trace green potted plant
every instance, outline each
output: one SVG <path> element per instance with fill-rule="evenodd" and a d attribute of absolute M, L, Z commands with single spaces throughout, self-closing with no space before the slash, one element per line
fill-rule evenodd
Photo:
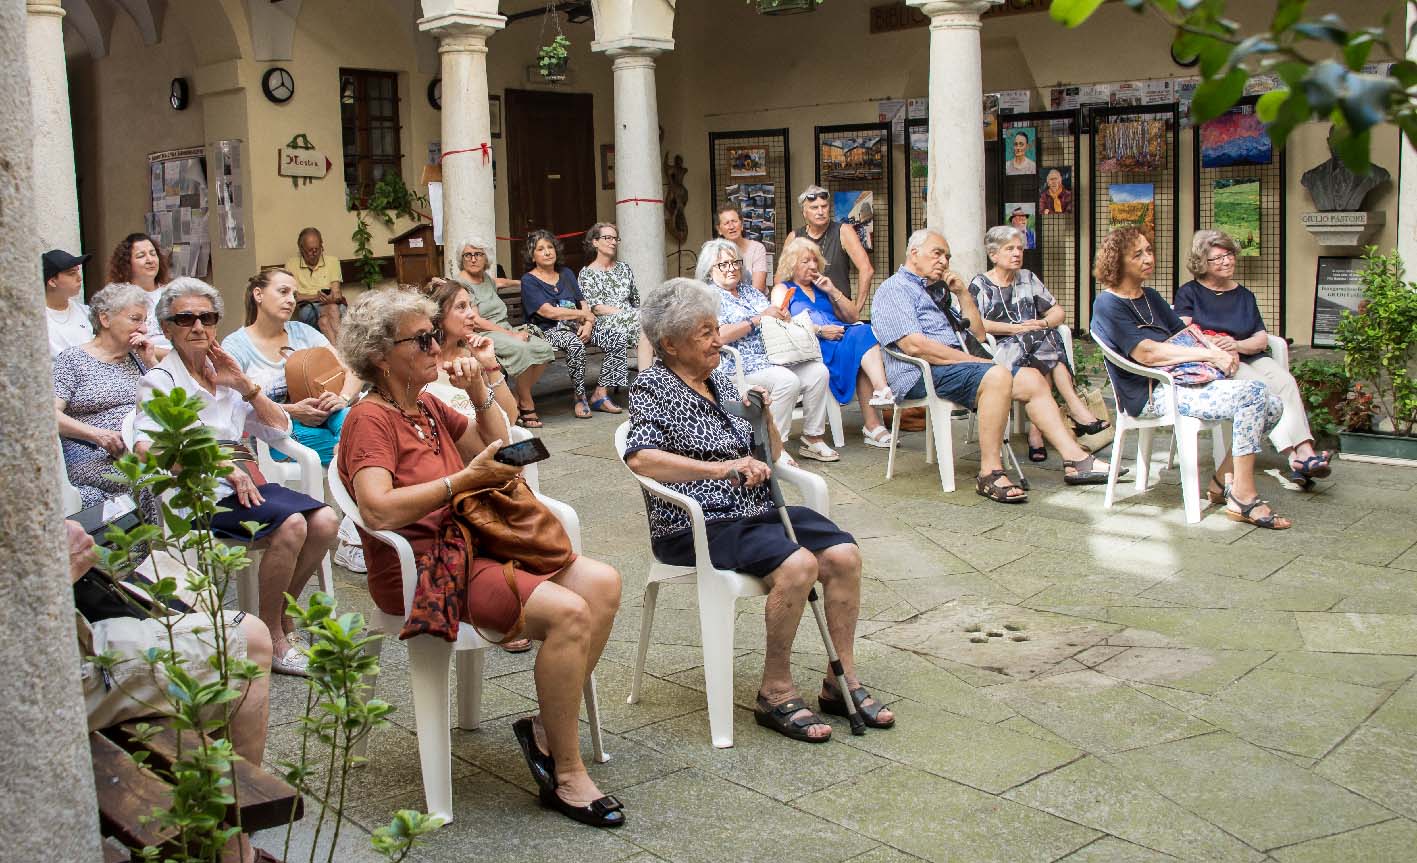
<path fill-rule="evenodd" d="M 1316 443 L 1323 448 L 1333 448 L 1327 444 L 1336 444 L 1339 432 L 1344 429 L 1340 408 L 1351 389 L 1351 382 L 1342 362 L 1338 360 L 1322 358 L 1310 358 L 1293 363 L 1290 370 L 1297 384 L 1301 398 L 1306 406 L 1310 428 L 1316 438 Z"/>
<path fill-rule="evenodd" d="M 552 82 L 565 81 L 568 61 L 568 50 L 571 44 L 570 40 L 562 34 L 558 34 L 550 43 L 541 47 L 538 56 L 538 65 L 543 78 Z"/>
<path fill-rule="evenodd" d="M 755 3 L 759 15 L 785 15 L 805 13 L 814 11 L 825 0 L 748 0 Z"/>
<path fill-rule="evenodd" d="M 399 173 L 391 170 L 383 174 L 364 201 L 358 201 L 351 195 L 347 206 L 356 213 L 356 227 L 350 238 L 355 242 L 355 254 L 361 282 L 368 288 L 373 288 L 384 276 L 370 245 L 373 238 L 363 211 L 371 212 L 388 227 L 393 227 L 396 216 L 415 221 L 421 218 L 414 207 L 427 205 L 427 199 L 408 188 Z"/>
<path fill-rule="evenodd" d="M 1341 447 L 1346 457 L 1361 456 L 1417 462 L 1417 384 L 1409 370 L 1417 354 L 1417 285 L 1404 280 L 1404 268 L 1399 254 L 1381 255 L 1373 245 L 1365 253 L 1366 266 L 1360 275 L 1364 299 L 1357 314 L 1344 313 L 1336 331 L 1344 353 L 1344 367 L 1355 388 L 1345 397 L 1349 404 L 1348 427 L 1340 432 Z M 1367 404 L 1373 428 L 1367 432 L 1353 429 Z"/>

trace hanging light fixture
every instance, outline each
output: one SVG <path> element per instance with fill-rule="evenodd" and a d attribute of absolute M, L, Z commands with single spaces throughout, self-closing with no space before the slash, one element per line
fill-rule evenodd
<path fill-rule="evenodd" d="M 341 79 L 341 103 L 347 105 L 353 105 L 355 102 L 355 83 L 353 77 L 346 76 Z"/>

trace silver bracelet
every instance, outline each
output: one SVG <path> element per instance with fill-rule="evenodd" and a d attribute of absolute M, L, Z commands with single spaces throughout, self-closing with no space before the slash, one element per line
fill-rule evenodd
<path fill-rule="evenodd" d="M 487 398 L 478 407 L 478 409 L 484 411 L 490 408 L 495 400 L 495 390 L 505 382 L 506 378 L 504 374 L 503 377 L 493 384 L 487 386 Z"/>
<path fill-rule="evenodd" d="M 446 501 L 451 502 L 454 496 L 452 485 L 450 478 L 445 476 L 442 480 L 446 490 Z"/>

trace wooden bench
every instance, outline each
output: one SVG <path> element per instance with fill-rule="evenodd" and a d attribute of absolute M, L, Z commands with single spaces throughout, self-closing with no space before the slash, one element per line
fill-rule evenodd
<path fill-rule="evenodd" d="M 508 321 L 514 328 L 527 322 L 519 288 L 500 288 L 497 295 L 504 301 L 508 310 Z M 587 357 L 603 354 L 603 350 L 598 346 L 591 344 L 586 346 L 586 353 Z M 565 353 L 558 349 L 558 355 Z"/>
<path fill-rule="evenodd" d="M 156 809 L 165 809 L 170 803 L 170 786 L 151 770 L 135 762 L 129 754 L 146 750 L 148 763 L 159 769 L 169 769 L 177 755 L 177 733 L 166 727 L 148 740 L 139 741 L 135 723 L 127 723 L 89 734 L 101 830 L 105 837 L 105 862 L 131 859 L 121 848 L 114 847 L 112 839 L 125 848 L 138 849 L 151 845 L 160 847 L 172 840 L 174 833 L 144 819 Z M 234 795 L 239 802 L 228 807 L 226 824 L 240 823 L 246 833 L 284 825 L 303 816 L 303 796 L 283 780 L 246 761 L 236 761 L 233 768 Z M 183 747 L 197 747 L 198 738 L 189 731 L 183 737 Z"/>

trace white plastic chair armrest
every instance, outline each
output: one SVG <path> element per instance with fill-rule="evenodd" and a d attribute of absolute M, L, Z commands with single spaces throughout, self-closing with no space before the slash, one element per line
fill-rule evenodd
<path fill-rule="evenodd" d="M 1118 368 L 1146 378 L 1154 379 L 1167 385 L 1169 416 L 1173 420 L 1177 415 L 1176 390 L 1172 375 L 1165 371 L 1142 365 L 1122 356 L 1103 341 L 1094 331 L 1093 339 L 1108 361 Z"/>
<path fill-rule="evenodd" d="M 803 493 L 806 505 L 823 516 L 830 518 L 829 490 L 826 482 L 822 477 L 789 463 L 785 453 L 779 459 L 774 468 L 778 479 L 795 486 Z"/>
<path fill-rule="evenodd" d="M 929 375 L 931 374 L 929 363 L 922 358 L 911 356 L 893 348 L 882 345 L 883 350 L 889 355 L 900 361 L 912 364 L 918 367 L 924 374 Z"/>
<path fill-rule="evenodd" d="M 734 365 L 734 372 L 735 384 L 741 394 L 746 388 L 746 383 L 742 360 L 741 352 L 730 346 L 725 345 L 720 348 L 721 352 L 729 355 Z"/>
<path fill-rule="evenodd" d="M 538 493 L 535 497 L 551 511 L 566 531 L 571 541 L 573 551 L 579 555 L 582 551 L 581 534 L 579 517 L 573 507 L 565 503 Z"/>
<path fill-rule="evenodd" d="M 323 469 L 318 454 L 312 449 L 302 444 L 289 435 L 266 441 L 271 450 L 277 451 L 294 460 L 299 466 L 304 493 L 318 500 L 323 500 Z"/>
<path fill-rule="evenodd" d="M 1059 334 L 1062 341 L 1065 353 L 1070 367 L 1075 368 L 1073 337 L 1071 329 L 1067 324 L 1061 323 L 1055 328 Z"/>
<path fill-rule="evenodd" d="M 1289 365 L 1289 349 L 1287 341 L 1282 337 L 1272 334 L 1267 334 L 1268 346 L 1274 360 L 1287 369 Z"/>

